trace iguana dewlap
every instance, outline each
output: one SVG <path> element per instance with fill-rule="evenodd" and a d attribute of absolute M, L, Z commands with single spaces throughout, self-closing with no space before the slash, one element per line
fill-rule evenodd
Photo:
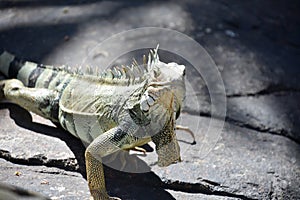
<path fill-rule="evenodd" d="M 185 96 L 185 85 L 184 81 L 185 67 L 174 63 L 165 64 L 159 61 L 157 49 L 149 55 L 148 63 L 141 66 L 133 65 L 129 67 L 116 67 L 105 71 L 100 75 L 94 75 L 74 73 L 63 67 L 56 67 L 41 65 L 35 63 L 22 61 L 9 53 L 3 52 L 0 57 L 0 70 L 9 80 L 0 81 L 0 99 L 4 98 L 42 116 L 60 124 L 65 129 L 88 145 L 85 153 L 87 176 L 90 191 L 94 200 L 116 198 L 109 197 L 106 191 L 103 169 L 101 158 L 120 150 L 132 149 L 137 146 L 145 144 L 152 140 L 155 144 L 158 157 L 158 166 L 167 166 L 180 160 L 180 151 L 175 132 L 175 121 L 180 113 L 183 100 Z"/>

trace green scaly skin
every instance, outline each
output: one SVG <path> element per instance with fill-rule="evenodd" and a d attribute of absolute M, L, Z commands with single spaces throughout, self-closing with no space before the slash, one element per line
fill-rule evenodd
<path fill-rule="evenodd" d="M 109 196 L 106 191 L 102 162 L 101 158 L 121 150 L 128 150 L 152 141 L 155 143 L 159 166 L 167 166 L 180 160 L 180 151 L 175 132 L 175 122 L 180 113 L 181 107 L 185 94 L 185 87 L 184 80 L 185 66 L 174 63 L 165 64 L 159 61 L 157 49 L 149 54 L 148 63 L 141 67 L 134 65 L 130 67 L 114 68 L 103 72 L 100 76 L 86 75 L 71 72 L 65 68 L 40 65 L 20 60 L 11 54 L 3 52 L 0 57 L 0 71 L 11 79 L 0 81 L 0 99 L 6 99 L 55 122 L 59 122 L 63 128 L 82 140 L 84 144 L 88 145 L 85 154 L 88 184 L 93 200 L 112 199 L 118 199 Z"/>

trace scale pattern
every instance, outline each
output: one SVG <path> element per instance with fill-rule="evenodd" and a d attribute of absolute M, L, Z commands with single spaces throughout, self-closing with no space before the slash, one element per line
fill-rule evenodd
<path fill-rule="evenodd" d="M 22 60 L 7 52 L 3 52 L 0 56 L 0 71 L 9 79 L 0 81 L 0 99 L 4 98 L 55 122 L 59 122 L 63 128 L 82 140 L 87 147 L 86 152 L 87 177 L 91 194 L 94 199 L 118 199 L 109 196 L 106 191 L 102 163 L 102 157 L 106 156 L 121 150 L 129 150 L 147 143 L 152 140 L 156 145 L 159 166 L 167 166 L 180 160 L 180 151 L 175 132 L 175 122 L 180 113 L 182 104 L 185 94 L 185 85 L 184 81 L 185 67 L 174 63 L 164 63 L 159 60 L 157 47 L 155 50 L 151 50 L 147 62 L 145 56 L 143 64 L 139 66 L 135 60 L 131 66 L 114 67 L 106 70 L 99 75 L 93 75 L 91 68 L 87 73 L 74 72 L 67 67 L 57 67 L 38 64 Z"/>

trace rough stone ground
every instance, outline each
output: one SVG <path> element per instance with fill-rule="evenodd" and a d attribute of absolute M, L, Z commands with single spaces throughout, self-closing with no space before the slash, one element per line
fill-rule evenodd
<path fill-rule="evenodd" d="M 299 1 L 233 1 L 185 0 L 180 2 L 170 1 L 102 1 L 90 0 L 57 2 L 53 1 L 25 0 L 27 1 L 0 1 L 0 47 L 14 53 L 19 56 L 38 63 L 79 66 L 97 44 L 115 33 L 139 27 L 149 26 L 170 28 L 184 33 L 199 42 L 209 53 L 217 65 L 225 85 L 227 100 L 227 112 L 225 125 L 218 141 L 205 157 L 200 156 L 207 150 L 202 148 L 202 143 L 210 121 L 221 123 L 218 119 L 210 119 L 210 97 L 204 82 L 200 76 L 192 72 L 192 67 L 187 65 L 187 79 L 195 91 L 188 90 L 184 112 L 180 119 L 181 123 L 190 127 L 196 133 L 197 145 L 190 145 L 191 137 L 178 131 L 183 162 L 162 169 L 155 165 L 156 157 L 150 146 L 146 157 L 138 156 L 140 160 L 151 164 L 152 172 L 141 174 L 120 172 L 106 167 L 105 172 L 109 194 L 126 199 L 300 199 L 300 117 L 300 85 L 299 81 L 300 75 L 300 32 Z M 30 113 L 15 105 L 7 103 L 0 103 L 0 182 L 19 187 L 11 191 L 26 199 L 20 188 L 39 193 L 52 199 L 88 199 L 89 195 L 84 170 L 84 146 L 79 141 L 48 121 Z M 101 63 L 101 58 L 123 44 L 111 44 L 110 48 L 99 52 L 92 62 Z M 0 199 L 4 199 L 3 188 L 0 184 Z"/>

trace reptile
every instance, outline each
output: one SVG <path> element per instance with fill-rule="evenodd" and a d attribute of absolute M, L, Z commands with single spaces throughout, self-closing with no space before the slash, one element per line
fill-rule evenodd
<path fill-rule="evenodd" d="M 162 167 L 181 161 L 180 154 L 180 148 L 176 136 L 175 129 L 181 129 L 192 133 L 188 128 L 176 125 L 176 120 L 179 116 L 185 96 L 185 66 L 174 63 L 164 63 L 159 60 L 158 48 L 150 50 L 149 57 L 143 56 L 143 64 L 139 66 L 135 60 L 132 65 L 118 67 L 116 66 L 105 70 L 100 74 L 75 72 L 64 66 L 59 67 L 44 65 L 22 60 L 10 53 L 3 51 L 0 56 L 0 70 L 8 79 L 0 81 L 0 100 L 6 99 L 28 110 L 60 124 L 63 128 L 78 138 L 86 145 L 85 156 L 87 179 L 92 200 L 120 199 L 116 197 L 110 197 L 106 190 L 102 158 L 120 150 L 138 150 L 138 147 L 153 140 L 158 158 L 157 164 Z"/>

